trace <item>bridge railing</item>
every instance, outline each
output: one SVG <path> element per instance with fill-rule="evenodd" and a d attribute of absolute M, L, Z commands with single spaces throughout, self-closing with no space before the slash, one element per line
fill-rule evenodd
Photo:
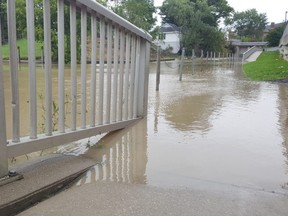
<path fill-rule="evenodd" d="M 263 49 L 257 46 L 254 46 L 252 47 L 242 54 L 242 62 L 243 62 L 248 58 L 255 52 L 257 51 L 261 51 Z"/>
<path fill-rule="evenodd" d="M 26 8 L 27 30 L 29 83 L 27 87 L 29 91 L 29 113 L 24 114 L 29 120 L 29 136 L 22 136 L 21 119 L 22 110 L 19 98 L 19 82 L 17 46 L 15 0 L 7 0 L 7 6 L 9 51 L 9 67 L 11 90 L 11 102 L 5 104 L 4 83 L 4 76 L 1 50 L 3 45 L 1 43 L 0 50 L 0 178 L 8 174 L 8 158 L 14 157 L 75 141 L 80 139 L 123 128 L 134 122 L 147 114 L 147 109 L 150 43 L 152 39 L 149 34 L 133 25 L 93 0 L 57 0 L 57 63 L 57 84 L 55 84 L 52 71 L 55 66 L 52 60 L 51 34 L 53 30 L 51 26 L 51 14 L 53 0 L 45 0 L 36 6 L 43 10 L 44 68 L 45 92 L 43 96 L 44 105 L 39 105 L 39 83 L 35 57 L 35 18 L 35 14 L 36 0 L 26 0 Z M 68 37 L 70 41 L 68 52 L 65 43 Z M 70 63 L 66 64 L 67 55 L 69 55 Z M 8 131 L 11 132 L 11 139 L 8 140 Z M 57 121 L 55 122 L 55 112 L 57 112 Z M 68 22 L 69 29 L 68 34 L 66 27 Z M 38 118 L 42 111 L 42 119 Z M 12 124 L 5 124 L 10 120 Z M 77 58 L 79 51 L 81 56 Z M 68 95 L 68 106 L 66 97 Z M 67 69 L 69 74 L 67 78 Z"/>

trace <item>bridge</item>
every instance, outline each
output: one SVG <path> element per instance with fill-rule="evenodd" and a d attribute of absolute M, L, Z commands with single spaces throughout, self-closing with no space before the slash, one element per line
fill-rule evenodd
<path fill-rule="evenodd" d="M 19 101 L 19 76 L 17 56 L 16 33 L 16 19 L 15 0 L 8 0 L 7 6 L 9 49 L 10 49 L 9 68 L 11 88 L 11 103 L 5 103 L 3 72 L 3 65 L 1 61 L 0 64 L 0 178 L 8 176 L 8 158 L 14 157 L 68 143 L 99 134 L 124 128 L 146 115 L 147 108 L 150 46 L 152 38 L 149 34 L 133 25 L 93 0 L 57 0 L 57 25 L 58 59 L 56 63 L 58 68 L 58 86 L 52 86 L 51 13 L 50 0 L 43 0 L 44 49 L 45 93 L 43 97 L 45 101 L 44 108 L 44 134 L 39 128 L 39 115 L 41 111 L 39 107 L 36 64 L 35 59 L 35 4 L 33 0 L 26 0 L 27 36 L 29 51 L 28 63 L 29 71 L 29 114 L 29 135 L 23 135 L 21 125 L 21 105 Z M 69 22 L 70 34 L 70 64 L 65 64 L 65 30 L 63 26 Z M 77 29 L 81 29 L 81 47 L 80 70 L 77 63 Z M 91 56 L 88 60 L 87 42 L 89 38 L 91 42 Z M 53 117 L 56 102 L 58 119 L 54 126 Z M 68 67 L 72 79 L 66 80 L 64 74 Z M 70 107 L 68 107 L 65 101 L 65 94 L 68 94 Z M 11 139 L 8 139 L 7 130 L 12 131 Z M 0 44 L 0 61 L 2 60 L 2 44 Z M 69 19 L 65 16 L 65 10 L 69 11 Z M 77 80 L 77 73 L 81 73 L 81 80 Z M 7 121 L 11 121 L 11 128 L 7 128 Z M 11 110 L 11 116 L 7 114 L 7 109 Z M 91 60 L 90 69 L 86 63 Z M 86 78 L 89 72 L 92 79 Z"/>
<path fill-rule="evenodd" d="M 236 48 L 235 55 L 239 57 L 242 57 L 243 62 L 244 61 L 250 56 L 254 53 L 263 50 L 266 45 L 267 47 L 268 42 L 243 42 L 236 40 L 235 41 L 231 41 L 231 45 Z"/>

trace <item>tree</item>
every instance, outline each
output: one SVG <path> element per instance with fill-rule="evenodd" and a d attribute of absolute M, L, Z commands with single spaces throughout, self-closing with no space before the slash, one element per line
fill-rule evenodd
<path fill-rule="evenodd" d="M 193 47 L 197 52 L 201 49 L 205 50 L 222 51 L 224 48 L 225 43 L 224 34 L 220 31 L 218 27 L 218 23 L 220 19 L 226 17 L 233 9 L 228 5 L 226 0 L 215 1 L 199 0 L 165 0 L 163 4 L 160 9 L 163 22 L 173 23 L 180 27 L 182 36 L 181 42 L 181 46 L 187 48 L 188 54 Z"/>
<path fill-rule="evenodd" d="M 242 12 L 236 12 L 234 13 L 232 18 L 229 18 L 225 20 L 226 24 L 231 26 L 231 28 L 235 30 L 237 34 L 240 38 L 247 38 L 251 41 L 254 41 L 261 40 L 263 34 L 263 30 L 264 30 L 267 23 L 267 18 L 265 13 L 258 13 L 256 9 L 252 9 Z"/>
<path fill-rule="evenodd" d="M 123 0 L 118 5 L 113 8 L 114 12 L 126 19 L 138 27 L 150 32 L 155 24 L 156 20 L 156 18 L 152 15 L 156 12 L 156 8 L 154 7 L 153 0 Z"/>
<path fill-rule="evenodd" d="M 268 46 L 273 47 L 275 47 L 279 45 L 281 37 L 282 37 L 285 27 L 285 24 L 283 23 L 284 24 L 270 31 L 265 38 L 265 42 L 266 41 L 268 42 Z"/>

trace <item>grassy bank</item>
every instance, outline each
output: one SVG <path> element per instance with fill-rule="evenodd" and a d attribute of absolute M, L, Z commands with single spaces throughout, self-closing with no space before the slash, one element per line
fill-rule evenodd
<path fill-rule="evenodd" d="M 17 41 L 17 46 L 19 46 L 20 50 L 20 58 L 23 59 L 27 59 L 28 57 L 28 52 L 27 39 L 21 39 Z M 2 48 L 2 54 L 4 59 L 9 59 L 9 46 L 8 44 L 4 44 Z M 36 42 L 35 45 L 35 54 L 37 58 L 41 57 L 41 51 L 42 43 L 38 42 Z"/>
<path fill-rule="evenodd" d="M 280 58 L 278 50 L 274 52 L 264 52 L 258 57 L 257 61 L 244 64 L 243 69 L 248 78 L 252 80 L 275 80 L 288 79 L 288 61 L 286 61 Z"/>

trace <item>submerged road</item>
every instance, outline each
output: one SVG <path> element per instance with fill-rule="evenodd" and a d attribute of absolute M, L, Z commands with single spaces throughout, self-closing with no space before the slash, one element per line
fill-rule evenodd
<path fill-rule="evenodd" d="M 19 214 L 23 216 L 34 215 L 199 215 L 211 215 L 215 216 L 232 215 L 286 216 L 288 211 L 288 138 L 287 133 L 288 123 L 288 87 L 286 83 L 254 82 L 245 79 L 240 66 L 229 63 L 220 66 L 203 64 L 198 66 L 187 63 L 184 68 L 183 81 L 179 83 L 176 62 L 162 62 L 160 92 L 155 92 L 155 65 L 151 64 L 148 116 L 133 126 L 104 137 L 94 146 L 85 151 L 85 157 L 94 160 L 96 165 L 72 187 L 45 201 Z"/>

